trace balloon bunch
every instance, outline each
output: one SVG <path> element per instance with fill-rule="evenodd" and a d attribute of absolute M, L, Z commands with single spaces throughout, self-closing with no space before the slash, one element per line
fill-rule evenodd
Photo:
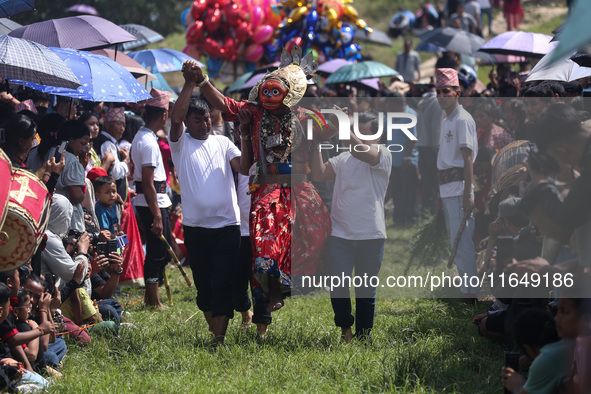
<path fill-rule="evenodd" d="M 359 18 L 357 10 L 349 4 L 350 0 L 318 0 L 313 3 L 305 0 L 281 0 L 280 6 L 285 17 L 279 26 L 279 32 L 274 46 L 276 51 L 280 53 L 282 49 L 295 45 L 301 46 L 304 52 L 311 48 L 315 49 L 318 53 L 320 62 L 336 58 L 340 58 L 354 61 L 361 60 L 360 46 L 354 42 L 355 34 L 354 25 L 371 33 L 372 31 L 364 20 Z"/>
<path fill-rule="evenodd" d="M 258 61 L 264 54 L 264 45 L 272 43 L 274 30 L 280 21 L 279 9 L 273 8 L 270 0 L 195 0 L 190 9 L 185 10 L 181 16 L 181 20 L 186 29 L 186 46 L 184 52 L 197 59 L 201 57 L 203 51 L 209 58 L 232 62 L 239 60 L 254 62 Z"/>

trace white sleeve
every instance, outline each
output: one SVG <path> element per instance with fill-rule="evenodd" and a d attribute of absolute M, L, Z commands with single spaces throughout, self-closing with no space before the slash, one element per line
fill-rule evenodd
<path fill-rule="evenodd" d="M 103 157 L 106 152 L 110 152 L 115 158 L 114 164 L 110 175 L 116 180 L 122 179 L 128 174 L 129 170 L 127 164 L 120 161 L 119 159 L 117 146 L 110 141 L 105 141 L 101 147 L 101 153 Z"/>
<path fill-rule="evenodd" d="M 239 157 L 241 156 L 241 152 L 240 151 L 236 146 L 229 138 L 225 137 L 223 137 L 227 142 L 224 143 L 227 145 L 226 154 L 226 158 L 228 162 L 235 158 L 235 157 Z"/>

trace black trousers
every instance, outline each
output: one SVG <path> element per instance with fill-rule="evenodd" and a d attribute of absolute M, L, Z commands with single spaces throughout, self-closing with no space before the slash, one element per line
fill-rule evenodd
<path fill-rule="evenodd" d="M 420 186 L 422 211 L 435 215 L 437 212 L 437 202 L 439 191 L 439 182 L 437 176 L 437 161 L 438 149 L 430 147 L 419 147 L 419 172 L 421 177 Z"/>
<path fill-rule="evenodd" d="M 204 312 L 212 312 L 212 317 L 223 316 L 233 318 L 234 312 L 234 288 L 235 276 L 234 269 L 239 256 L 240 246 L 240 229 L 237 225 L 213 229 L 198 227 L 184 226 L 184 237 L 194 281 L 197 291 L 196 299 L 198 308 Z"/>
<path fill-rule="evenodd" d="M 167 247 L 151 230 L 151 226 L 153 222 L 154 218 L 152 213 L 148 207 L 135 207 L 140 218 L 140 222 L 145 236 L 146 246 L 146 253 L 144 267 L 144 279 L 146 284 L 158 284 L 162 282 L 163 276 L 163 271 L 166 266 L 171 260 Z M 170 245 L 172 245 L 172 240 L 170 220 L 168 211 L 165 207 L 160 209 L 162 218 L 163 234 Z"/>

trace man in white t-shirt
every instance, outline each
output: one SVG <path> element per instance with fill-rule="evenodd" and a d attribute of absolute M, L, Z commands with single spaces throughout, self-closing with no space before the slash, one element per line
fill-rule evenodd
<path fill-rule="evenodd" d="M 363 277 L 365 273 L 369 277 L 378 275 L 382 263 L 386 234 L 384 204 L 389 178 L 392 168 L 392 155 L 384 145 L 378 145 L 379 139 L 361 141 L 352 131 L 349 140 L 341 143 L 350 143 L 350 150 L 330 159 L 323 163 L 319 148 L 311 156 L 312 179 L 318 181 L 335 180 L 331 213 L 332 227 L 328 251 L 331 276 L 350 278 L 354 268 L 356 277 Z M 342 329 L 342 338 L 347 344 L 353 339 L 352 326 L 356 323 L 356 337 L 360 339 L 369 338 L 374 318 L 376 287 L 355 287 L 356 307 L 355 318 L 353 317 L 349 292 L 350 284 L 331 290 L 331 300 L 335 316 L 335 324 Z M 378 113 L 370 112 L 359 113 L 358 124 L 359 132 L 365 135 L 373 135 L 378 131 Z"/>
<path fill-rule="evenodd" d="M 440 190 L 446 225 L 452 248 L 458 234 L 459 228 L 467 213 L 466 225 L 461 237 L 455 258 L 455 262 L 460 276 L 470 278 L 477 275 L 475 248 L 472 239 L 474 228 L 474 218 L 471 214 L 474 204 L 474 197 L 472 184 L 473 176 L 473 166 L 478 148 L 478 143 L 475 122 L 470 114 L 459 104 L 460 88 L 456 69 L 442 68 L 436 70 L 437 81 L 436 86 L 439 105 L 445 111 L 446 115 L 442 122 L 440 144 L 437 161 Z M 473 302 L 479 290 L 477 287 L 462 286 L 461 290 L 465 297 L 465 302 Z"/>
<path fill-rule="evenodd" d="M 223 343 L 229 320 L 234 316 L 233 283 L 233 268 L 238 256 L 240 245 L 240 212 L 237 201 L 236 189 L 232 169 L 239 172 L 241 154 L 237 147 L 225 136 L 211 134 L 211 120 L 209 108 L 204 101 L 196 99 L 191 100 L 191 94 L 199 78 L 197 72 L 198 66 L 193 62 L 185 62 L 182 69 L 185 83 L 172 111 L 169 142 L 180 185 L 183 210 L 184 237 L 197 291 L 197 306 L 203 312 L 217 343 Z M 183 122 L 187 131 L 183 133 Z"/>
<path fill-rule="evenodd" d="M 132 142 L 131 154 L 134 165 L 133 179 L 135 183 L 137 195 L 134 200 L 134 204 L 139 215 L 146 239 L 146 254 L 144 266 L 144 277 L 146 286 L 144 302 L 146 306 L 160 310 L 165 309 L 159 300 L 158 285 L 163 279 L 163 271 L 166 265 L 171 259 L 166 246 L 159 237 L 163 235 L 172 246 L 172 240 L 170 220 L 168 209 L 172 204 L 166 192 L 166 174 L 161 153 L 155 132 L 162 129 L 168 118 L 168 112 L 170 93 L 152 88 L 151 92 L 152 98 L 147 100 L 144 113 L 145 125 L 139 129 Z"/>

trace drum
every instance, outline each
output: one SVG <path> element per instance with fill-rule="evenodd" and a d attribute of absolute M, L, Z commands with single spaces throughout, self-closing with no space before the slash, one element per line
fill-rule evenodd
<path fill-rule="evenodd" d="M 12 167 L 10 159 L 6 156 L 4 152 L 0 148 L 0 230 L 1 230 L 5 220 L 7 212 L 7 208 L 9 199 L 10 186 L 12 179 Z M 0 247 L 2 246 L 2 242 L 0 242 Z"/>
<path fill-rule="evenodd" d="M 6 219 L 2 231 L 8 237 L 8 241 L 0 249 L 0 271 L 6 271 L 17 268 L 29 262 L 43 239 L 48 224 L 51 202 L 51 198 L 44 184 L 33 174 L 25 170 L 15 169 L 12 174 L 13 178 L 10 188 L 10 195 Z"/>

